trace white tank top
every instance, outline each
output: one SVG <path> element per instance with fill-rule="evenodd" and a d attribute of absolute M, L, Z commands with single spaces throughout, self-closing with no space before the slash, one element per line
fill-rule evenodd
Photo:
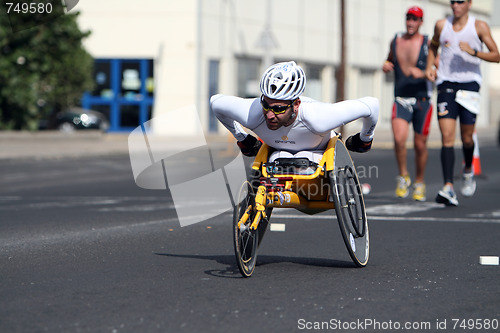
<path fill-rule="evenodd" d="M 301 102 L 298 114 L 293 124 L 289 126 L 283 126 L 276 130 L 271 130 L 267 127 L 259 98 L 245 99 L 239 97 L 222 95 L 211 96 L 211 107 L 216 116 L 235 137 L 239 142 L 247 136 L 241 125 L 251 130 L 270 146 L 279 150 L 283 150 L 295 153 L 299 151 L 310 150 L 324 150 L 330 138 L 331 131 L 340 126 L 348 123 L 359 118 L 363 118 L 363 126 L 361 132 L 361 139 L 368 142 L 373 136 L 376 123 L 378 119 L 379 107 L 378 98 L 368 97 L 331 104 L 319 102 L 307 97 L 301 97 Z"/>
<path fill-rule="evenodd" d="M 444 81 L 455 82 L 461 83 L 474 81 L 481 85 L 482 79 L 480 69 L 480 59 L 467 53 L 467 52 L 460 50 L 459 45 L 460 41 L 468 42 L 473 49 L 480 51 L 482 50 L 482 43 L 477 34 L 475 27 L 476 18 L 470 15 L 468 21 L 464 28 L 457 32 L 453 30 L 452 23 L 453 17 L 447 18 L 443 29 L 440 35 L 440 44 L 442 48 L 440 56 L 439 67 L 437 73 L 437 83 L 438 85 Z"/>

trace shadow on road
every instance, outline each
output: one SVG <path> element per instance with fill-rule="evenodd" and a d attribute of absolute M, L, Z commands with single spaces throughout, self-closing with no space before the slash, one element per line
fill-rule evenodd
<path fill-rule="evenodd" d="M 256 267 L 273 264 L 290 263 L 300 265 L 320 267 L 341 268 L 357 268 L 353 262 L 320 258 L 297 257 L 262 255 L 258 255 Z M 214 261 L 227 267 L 219 269 L 204 270 L 205 274 L 216 277 L 231 278 L 243 278 L 239 273 L 235 257 L 232 255 L 189 255 L 162 253 L 155 253 L 155 255 L 177 258 L 200 259 Z"/>

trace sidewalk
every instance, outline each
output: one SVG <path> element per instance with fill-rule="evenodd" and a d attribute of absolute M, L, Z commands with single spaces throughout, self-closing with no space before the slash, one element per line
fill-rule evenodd
<path fill-rule="evenodd" d="M 0 159 L 31 158 L 39 159 L 94 156 L 128 154 L 128 133 L 103 133 L 96 131 L 80 131 L 72 133 L 66 133 L 55 131 L 28 132 L 5 131 L 0 133 Z M 215 135 L 211 134 L 205 137 L 211 148 L 230 153 L 237 153 L 234 138 L 228 134 Z M 376 129 L 373 149 L 392 149 L 394 144 L 391 129 Z M 497 145 L 497 128 L 477 128 L 479 146 L 487 144 Z M 432 128 L 428 142 L 428 148 L 441 148 L 441 143 L 439 130 Z M 178 149 L 181 144 L 189 142 L 190 137 L 179 137 L 171 144 Z M 412 148 L 412 131 L 407 143 L 408 148 Z M 457 148 L 462 147 L 458 137 L 455 144 Z"/>
<path fill-rule="evenodd" d="M 113 154 L 122 154 L 127 153 L 127 135 L 121 134 L 112 135 L 103 133 L 96 131 L 84 131 L 72 133 L 66 133 L 55 131 L 48 131 L 32 132 L 22 131 L 18 132 L 14 131 L 8 132 L 0 132 L 0 159 L 31 158 L 39 159 L 89 156 Z"/>
<path fill-rule="evenodd" d="M 99 131 L 87 130 L 70 133 L 66 133 L 57 131 L 41 131 L 37 132 L 19 131 L 14 131 L 0 132 L 0 160 L 9 159 L 23 158 L 46 159 L 51 158 L 55 159 L 77 157 L 112 155 L 124 155 L 129 153 L 128 141 L 129 133 L 103 133 Z M 233 138 L 225 135 L 208 135 L 206 139 L 210 146 L 215 148 L 224 150 L 236 144 Z M 189 137 L 179 137 L 171 141 L 170 138 L 165 147 L 171 147 L 178 151 L 183 146 L 189 147 L 193 139 Z"/>

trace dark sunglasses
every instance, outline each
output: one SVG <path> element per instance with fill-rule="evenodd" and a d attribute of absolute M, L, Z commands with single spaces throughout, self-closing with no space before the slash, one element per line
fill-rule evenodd
<path fill-rule="evenodd" d="M 292 101 L 288 104 L 283 106 L 284 105 L 274 106 L 270 106 L 264 98 L 264 95 L 261 95 L 261 97 L 260 101 L 263 108 L 265 112 L 271 111 L 275 114 L 281 114 L 285 113 L 288 108 L 293 105 L 293 104 L 296 100 L 296 99 Z"/>
<path fill-rule="evenodd" d="M 462 4 L 466 1 L 461 0 L 463 1 L 450 1 L 450 3 L 451 5 L 456 4 Z"/>

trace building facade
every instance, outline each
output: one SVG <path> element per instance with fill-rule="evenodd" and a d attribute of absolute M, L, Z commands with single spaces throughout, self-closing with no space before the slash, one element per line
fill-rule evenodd
<path fill-rule="evenodd" d="M 96 60 L 96 89 L 84 98 L 85 106 L 104 111 L 110 117 L 112 129 L 126 131 L 139 125 L 149 118 L 153 119 L 152 130 L 157 133 L 194 134 L 198 120 L 183 118 L 172 124 L 157 123 L 154 118 L 187 106 L 195 105 L 204 130 L 210 132 L 225 132 L 210 112 L 208 101 L 211 94 L 220 93 L 249 97 L 259 96 L 258 81 L 263 70 L 273 62 L 294 60 L 304 67 L 308 80 L 305 95 L 326 102 L 337 101 L 335 74 L 341 62 L 341 0 L 142 0 L 87 0 L 80 2 L 75 9 L 81 12 L 79 22 L 81 29 L 93 31 L 84 45 Z M 424 9 L 425 15 L 421 32 L 431 35 L 436 21 L 452 13 L 448 0 L 345 0 L 345 50 L 346 54 L 345 99 L 356 98 L 368 95 L 378 97 L 381 102 L 380 127 L 389 128 L 393 98 L 393 75 L 386 75 L 380 70 L 388 52 L 390 42 L 396 32 L 405 30 L 405 13 L 410 6 L 417 5 Z M 478 119 L 478 126 L 487 126 L 493 117 L 489 101 L 489 64 L 483 64 L 484 83 L 481 92 L 484 97 L 481 115 Z M 489 22 L 492 0 L 473 0 L 474 15 Z"/>

